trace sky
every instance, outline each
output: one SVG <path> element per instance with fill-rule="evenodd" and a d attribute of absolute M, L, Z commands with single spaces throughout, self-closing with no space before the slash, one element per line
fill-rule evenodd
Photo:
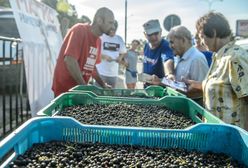
<path fill-rule="evenodd" d="M 248 0 L 127 0 L 127 43 L 131 42 L 134 39 L 145 39 L 144 32 L 142 25 L 147 21 L 151 19 L 159 19 L 162 29 L 162 33 L 165 37 L 168 32 L 164 29 L 163 24 L 165 17 L 171 14 L 174 14 L 180 17 L 181 21 L 181 25 L 186 26 L 191 32 L 193 34 L 196 32 L 195 27 L 195 23 L 198 18 L 203 15 L 209 11 L 209 2 L 212 2 L 211 9 L 215 11 L 220 12 L 225 15 L 229 22 L 233 32 L 235 35 L 236 29 L 236 20 L 248 20 Z M 88 16 L 92 20 L 97 9 L 101 7 L 108 7 L 113 11 L 119 26 L 117 32 L 124 40 L 125 38 L 125 0 L 69 0 L 67 1 L 75 6 L 79 16 L 84 15 Z"/>

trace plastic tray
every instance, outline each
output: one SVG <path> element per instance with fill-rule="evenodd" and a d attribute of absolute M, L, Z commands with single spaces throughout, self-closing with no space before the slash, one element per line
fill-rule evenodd
<path fill-rule="evenodd" d="M 61 95 L 52 101 L 53 102 L 38 112 L 38 115 L 55 116 L 53 115 L 59 114 L 60 111 L 65 107 L 76 105 L 95 104 L 109 104 L 124 103 L 129 104 L 152 105 L 165 106 L 168 108 L 182 113 L 186 116 L 191 118 L 195 123 L 200 123 L 204 121 L 204 122 L 211 123 L 223 123 L 222 121 L 207 111 L 192 100 L 185 97 L 166 96 L 158 100 L 152 99 L 137 99 L 139 98 L 134 99 L 128 98 L 130 99 L 118 99 L 114 97 L 99 97 L 90 95 L 87 93 L 69 92 Z"/>
<path fill-rule="evenodd" d="M 35 143 L 44 143 L 53 140 L 79 142 L 77 143 L 88 142 L 99 142 L 107 144 L 122 144 L 143 146 L 148 147 L 171 148 L 182 148 L 190 150 L 195 149 L 202 152 L 212 151 L 218 153 L 224 153 L 238 160 L 248 166 L 248 133 L 244 130 L 238 127 L 225 124 L 198 124 L 185 130 L 171 130 L 142 128 L 120 127 L 100 126 L 84 125 L 72 118 L 68 117 L 42 117 L 38 118 L 33 118 L 26 122 L 16 130 L 0 142 L 0 159 L 2 163 L 2 167 L 6 166 L 10 161 L 18 155 L 23 153 Z"/>
<path fill-rule="evenodd" d="M 86 92 L 93 95 L 100 96 L 108 96 L 124 98 L 129 97 L 136 98 L 134 97 L 145 98 L 152 98 L 156 97 L 160 98 L 166 96 L 181 96 L 186 97 L 185 95 L 169 87 L 164 88 L 160 86 L 150 86 L 145 89 L 103 89 L 99 87 L 91 85 L 78 85 L 69 90 L 69 91 L 76 92 Z"/>

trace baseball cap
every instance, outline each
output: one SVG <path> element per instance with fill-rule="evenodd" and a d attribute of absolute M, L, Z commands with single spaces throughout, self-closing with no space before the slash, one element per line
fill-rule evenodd
<path fill-rule="evenodd" d="M 152 34 L 156 32 L 160 32 L 161 30 L 161 29 L 160 25 L 159 20 L 155 19 L 157 20 L 150 20 L 143 24 L 144 30 L 147 35 L 148 35 Z"/>

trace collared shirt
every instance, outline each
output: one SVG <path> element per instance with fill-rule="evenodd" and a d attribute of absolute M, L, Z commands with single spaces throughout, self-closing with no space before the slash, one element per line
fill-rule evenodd
<path fill-rule="evenodd" d="M 220 49 L 213 57 L 213 61 L 208 74 L 206 78 L 203 82 L 203 92 L 204 98 L 205 108 L 221 119 L 225 122 L 230 124 L 234 124 L 244 128 L 245 116 L 248 112 L 248 103 L 246 103 L 243 97 L 248 96 L 248 55 L 246 51 L 237 45 L 234 44 L 234 42 L 230 42 Z"/>
<path fill-rule="evenodd" d="M 181 81 L 181 80 L 183 76 L 186 80 L 187 79 L 198 81 L 203 81 L 206 76 L 209 69 L 207 61 L 204 55 L 197 49 L 193 46 L 187 50 L 183 55 L 181 58 L 177 58 L 180 60 L 174 62 L 177 62 L 175 70 L 175 76 L 177 81 Z"/>

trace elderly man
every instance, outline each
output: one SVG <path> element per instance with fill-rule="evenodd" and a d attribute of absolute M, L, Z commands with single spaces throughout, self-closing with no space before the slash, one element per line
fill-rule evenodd
<path fill-rule="evenodd" d="M 174 56 L 169 44 L 166 40 L 161 37 L 162 30 L 160 26 L 160 24 L 158 20 L 150 20 L 143 25 L 145 31 L 144 33 L 149 43 L 146 43 L 144 49 L 144 55 L 143 72 L 147 74 L 159 76 L 157 77 L 161 78 L 165 76 L 165 75 L 174 78 L 174 71 L 173 73 L 174 65 L 174 61 L 173 63 Z M 150 84 L 145 83 L 144 87 L 145 87 Z"/>
<path fill-rule="evenodd" d="M 196 48 L 192 45 L 192 40 L 190 31 L 185 27 L 183 26 L 178 26 L 171 29 L 168 35 L 169 42 L 174 54 L 177 56 L 175 70 L 175 75 L 176 81 L 180 81 L 183 79 L 181 78 L 188 79 L 198 81 L 203 81 L 208 71 L 208 64 L 206 59 L 204 55 Z"/>
<path fill-rule="evenodd" d="M 182 79 L 186 79 L 198 81 L 203 81 L 209 69 L 207 61 L 204 55 L 196 48 L 192 45 L 192 40 L 190 31 L 185 27 L 183 26 L 178 26 L 171 29 L 168 35 L 170 46 L 172 48 L 173 52 L 177 57 L 175 60 L 175 80 L 178 81 L 182 81 Z M 200 104 L 202 104 L 202 93 L 198 92 L 193 93 L 193 92 L 189 94 L 188 95 L 188 96 L 194 99 Z M 156 76 L 154 76 L 154 78 L 152 82 L 154 84 L 161 84 L 160 79 Z"/>

